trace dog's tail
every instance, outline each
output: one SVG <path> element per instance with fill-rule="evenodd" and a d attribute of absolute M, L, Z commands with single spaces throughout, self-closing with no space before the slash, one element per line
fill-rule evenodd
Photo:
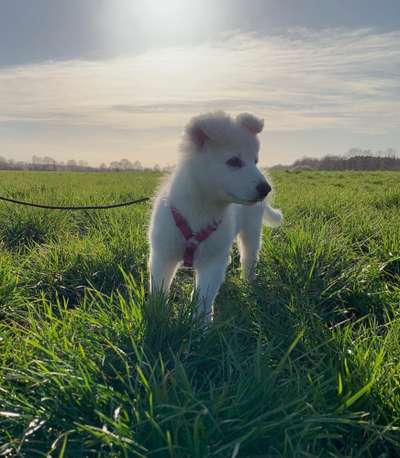
<path fill-rule="evenodd" d="M 266 224 L 271 227 L 277 227 L 282 224 L 283 220 L 283 215 L 280 209 L 274 209 L 267 203 L 265 203 L 263 216 L 265 224 Z"/>

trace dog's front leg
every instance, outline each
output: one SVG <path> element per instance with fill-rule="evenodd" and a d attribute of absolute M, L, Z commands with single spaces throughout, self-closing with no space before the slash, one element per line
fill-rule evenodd
<path fill-rule="evenodd" d="M 247 231 L 239 232 L 238 242 L 240 254 L 241 267 L 242 271 L 242 278 L 248 281 L 254 280 L 256 267 L 258 261 L 260 248 L 261 244 L 261 233 L 262 227 L 260 223 L 259 227 L 254 227 L 251 232 L 247 227 Z"/>
<path fill-rule="evenodd" d="M 222 259 L 217 262 L 203 266 L 199 266 L 196 270 L 196 285 L 198 297 L 198 315 L 202 317 L 206 323 L 213 320 L 213 304 L 220 287 L 220 286 L 224 280 L 226 268 L 229 259 Z"/>
<path fill-rule="evenodd" d="M 178 262 L 169 258 L 163 256 L 151 251 L 149 267 L 150 273 L 150 289 L 151 293 L 155 294 L 165 292 L 163 293 L 168 293 L 170 286 L 176 271 Z"/>

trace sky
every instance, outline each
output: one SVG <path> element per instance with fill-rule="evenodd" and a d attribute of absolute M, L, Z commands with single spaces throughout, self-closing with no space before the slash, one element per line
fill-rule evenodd
<path fill-rule="evenodd" d="M 298 157 L 341 154 L 354 147 L 376 150 L 390 147 L 400 151 L 400 0 L 208 0 L 0 0 L 0 156 L 20 160 L 30 160 L 33 155 L 50 156 L 59 161 L 70 159 L 83 160 L 95 165 L 125 158 L 148 165 L 176 163 L 181 134 L 185 125 L 192 116 L 208 111 L 223 110 L 233 115 L 246 111 L 265 119 L 265 128 L 261 135 L 261 164 L 292 163 Z"/>

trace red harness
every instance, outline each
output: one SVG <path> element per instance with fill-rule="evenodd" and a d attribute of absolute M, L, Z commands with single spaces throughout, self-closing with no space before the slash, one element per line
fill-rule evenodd
<path fill-rule="evenodd" d="M 184 267 L 193 267 L 194 255 L 200 243 L 207 239 L 218 227 L 221 221 L 215 221 L 207 226 L 196 233 L 194 233 L 185 219 L 175 207 L 171 206 L 171 212 L 174 219 L 176 225 L 182 234 L 186 241 L 185 250 L 183 255 Z"/>

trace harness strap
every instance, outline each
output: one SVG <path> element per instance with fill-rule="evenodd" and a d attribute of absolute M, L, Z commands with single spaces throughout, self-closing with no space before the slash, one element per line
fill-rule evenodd
<path fill-rule="evenodd" d="M 196 233 L 193 232 L 186 220 L 177 209 L 173 206 L 171 206 L 171 212 L 176 225 L 182 234 L 186 241 L 185 250 L 183 255 L 184 267 L 193 267 L 194 257 L 200 243 L 204 241 L 215 231 L 216 231 L 221 221 L 214 221 Z"/>

